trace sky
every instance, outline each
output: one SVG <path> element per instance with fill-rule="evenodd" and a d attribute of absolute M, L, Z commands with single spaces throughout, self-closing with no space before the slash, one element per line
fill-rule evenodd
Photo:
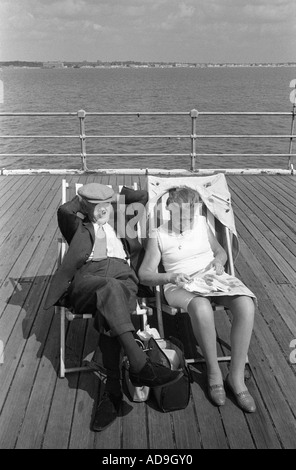
<path fill-rule="evenodd" d="M 0 0 L 0 60 L 49 61 L 53 60 L 70 61 L 116 61 L 195 62 L 241 63 L 252 62 L 296 62 L 296 0 Z"/>

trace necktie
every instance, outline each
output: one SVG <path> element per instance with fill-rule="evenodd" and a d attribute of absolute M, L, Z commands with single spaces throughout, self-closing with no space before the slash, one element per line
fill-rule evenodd
<path fill-rule="evenodd" d="M 103 225 L 100 225 L 97 230 L 96 235 L 94 247 L 93 260 L 95 260 L 102 259 L 107 257 L 107 244 L 105 231 Z"/>

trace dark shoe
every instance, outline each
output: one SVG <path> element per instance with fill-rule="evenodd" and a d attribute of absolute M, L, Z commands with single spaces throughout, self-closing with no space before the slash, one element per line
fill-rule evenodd
<path fill-rule="evenodd" d="M 92 428 L 94 431 L 99 432 L 105 429 L 114 422 L 118 415 L 118 411 L 119 411 L 122 400 L 122 395 L 118 396 L 113 395 L 108 392 L 104 392 L 101 399 L 98 404 L 96 410 Z"/>
<path fill-rule="evenodd" d="M 130 369 L 129 376 L 131 381 L 133 385 L 139 387 L 143 386 L 154 387 L 171 384 L 179 380 L 183 375 L 183 371 L 174 371 L 166 367 L 156 363 L 154 363 L 149 360 L 148 359 L 145 365 L 138 373 L 132 372 Z"/>
<path fill-rule="evenodd" d="M 227 376 L 225 382 L 225 383 L 228 388 L 232 393 L 238 406 L 245 412 L 252 413 L 256 411 L 256 405 L 254 400 L 248 390 L 240 392 L 241 393 L 236 393 L 232 387 L 229 381 L 229 376 Z"/>
<path fill-rule="evenodd" d="M 208 385 L 208 393 L 211 400 L 216 406 L 221 406 L 225 405 L 226 397 L 224 386 L 221 384 L 217 384 L 213 385 Z"/>

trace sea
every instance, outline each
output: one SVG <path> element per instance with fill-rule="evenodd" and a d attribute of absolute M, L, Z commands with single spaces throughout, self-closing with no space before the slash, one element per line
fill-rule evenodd
<path fill-rule="evenodd" d="M 0 73 L 4 91 L 3 101 L 0 105 L 0 112 L 19 112 L 24 113 L 41 112 L 74 113 L 82 109 L 88 112 L 177 112 L 188 113 L 183 115 L 139 116 L 87 116 L 85 122 L 87 136 L 114 135 L 172 135 L 177 137 L 165 138 L 86 138 L 87 165 L 89 169 L 124 168 L 143 168 L 190 169 L 191 143 L 189 137 L 178 137 L 191 134 L 190 110 L 196 109 L 200 112 L 247 112 L 292 112 L 291 83 L 296 77 L 296 67 L 278 67 L 217 67 L 197 68 L 185 67 L 163 68 L 78 68 L 49 69 L 35 68 L 3 68 Z M 0 136 L 32 136 L 28 138 L 1 138 L 0 168 L 58 168 L 81 168 L 79 129 L 79 119 L 75 116 L 0 116 Z M 241 139 L 212 137 L 196 139 L 196 152 L 203 155 L 197 157 L 196 168 L 246 167 L 251 168 L 287 168 L 287 157 L 254 157 L 247 154 L 266 154 L 288 153 L 290 139 L 246 138 Z M 197 134 L 203 135 L 256 134 L 291 134 L 291 116 L 207 116 L 199 115 L 197 119 Z M 207 157 L 213 154 L 246 154 L 242 157 Z M 102 157 L 91 157 L 93 153 L 108 154 Z M 113 152 L 125 155 L 118 157 L 112 156 Z M 130 153 L 143 155 L 130 157 Z M 160 153 L 168 154 L 164 156 L 152 155 Z M 19 156 L 3 156 L 8 153 Z M 44 136 L 38 140 L 35 135 Z M 56 135 L 60 138 L 48 138 Z M 63 138 L 69 135 L 73 138 Z"/>

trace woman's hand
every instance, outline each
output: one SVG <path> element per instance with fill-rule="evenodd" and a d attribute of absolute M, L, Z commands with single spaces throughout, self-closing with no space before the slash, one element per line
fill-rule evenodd
<path fill-rule="evenodd" d="M 222 275 L 224 272 L 224 267 L 220 260 L 216 259 L 214 259 L 212 263 L 212 265 L 214 268 L 217 274 L 218 275 Z"/>
<path fill-rule="evenodd" d="M 189 275 L 182 273 L 172 273 L 169 278 L 169 282 L 174 284 L 178 286 L 179 287 L 181 287 L 189 281 L 191 280 L 191 277 Z"/>

